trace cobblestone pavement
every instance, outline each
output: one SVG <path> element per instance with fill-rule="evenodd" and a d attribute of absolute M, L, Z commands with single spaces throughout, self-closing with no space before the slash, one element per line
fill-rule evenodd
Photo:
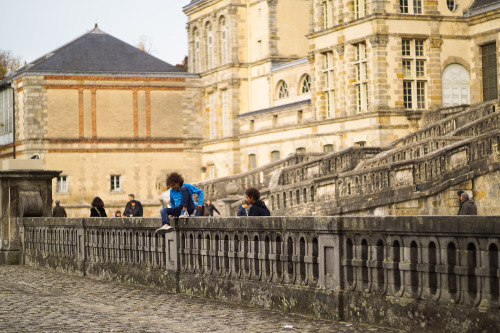
<path fill-rule="evenodd" d="M 0 266 L 0 332 L 7 332 L 238 332 L 398 332 L 394 330 L 357 324 L 319 320 L 267 310 L 199 298 L 181 294 L 169 294 L 153 288 L 120 284 L 46 270 L 35 269 L 25 266 Z"/>

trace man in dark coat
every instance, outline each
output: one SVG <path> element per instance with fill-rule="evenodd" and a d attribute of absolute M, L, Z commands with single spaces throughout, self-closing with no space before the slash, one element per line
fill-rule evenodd
<path fill-rule="evenodd" d="M 461 199 L 461 194 L 465 192 L 460 190 L 458 191 L 457 192 L 457 199 L 459 203 L 459 208 L 457 214 L 458 215 L 460 215 L 460 212 L 462 208 L 463 204 L 462 200 Z"/>
<path fill-rule="evenodd" d="M 260 198 L 260 193 L 258 189 L 254 188 L 248 188 L 245 193 L 246 195 L 246 199 L 247 203 L 251 205 L 250 210 L 249 208 L 248 216 L 270 216 L 270 212 L 269 210 L 263 201 L 259 200 Z"/>
<path fill-rule="evenodd" d="M 124 210 L 123 215 L 125 217 L 142 217 L 143 215 L 143 209 L 142 205 L 139 201 L 135 200 L 135 196 L 134 194 L 130 194 L 128 195 L 129 199 L 129 203 L 128 201 Z M 135 207 L 132 207 L 132 201 L 136 202 L 135 203 Z"/>
<path fill-rule="evenodd" d="M 208 215 L 210 216 L 214 216 L 214 211 L 218 213 L 220 216 L 220 213 L 210 200 L 206 200 L 208 201 L 205 204 L 205 209 L 209 210 L 208 211 Z"/>
<path fill-rule="evenodd" d="M 461 196 L 463 204 L 461 209 L 459 215 L 477 215 L 477 208 L 473 201 L 469 197 L 467 193 L 462 193 Z"/>
<path fill-rule="evenodd" d="M 56 200 L 55 203 L 56 206 L 54 207 L 53 212 L 53 217 L 67 217 L 67 214 L 64 207 L 60 206 L 60 200 Z"/>

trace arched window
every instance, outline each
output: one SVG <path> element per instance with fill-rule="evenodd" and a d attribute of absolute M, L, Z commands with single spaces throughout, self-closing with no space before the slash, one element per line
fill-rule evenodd
<path fill-rule="evenodd" d="M 311 89 L 311 78 L 310 76 L 306 74 L 301 81 L 301 85 L 300 92 L 301 94 L 310 93 Z"/>
<path fill-rule="evenodd" d="M 285 81 L 281 80 L 278 84 L 278 99 L 281 99 L 289 97 L 288 87 Z"/>
<path fill-rule="evenodd" d="M 223 65 L 227 63 L 227 58 L 228 60 L 227 53 L 228 48 L 227 45 L 227 32 L 226 21 L 224 16 L 223 16 L 219 18 L 220 38 L 220 51 L 219 49 L 220 55 L 220 65 Z"/>
<path fill-rule="evenodd" d="M 470 104 L 470 77 L 468 71 L 461 65 L 457 63 L 454 63 L 447 66 L 442 73 L 442 99 L 443 107 L 457 105 Z"/>

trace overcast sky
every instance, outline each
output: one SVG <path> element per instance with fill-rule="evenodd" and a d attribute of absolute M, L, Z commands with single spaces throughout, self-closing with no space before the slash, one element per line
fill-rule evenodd
<path fill-rule="evenodd" d="M 96 22 L 101 30 L 125 42 L 135 46 L 139 43 L 141 36 L 146 36 L 152 47 L 152 55 L 173 65 L 181 63 L 187 52 L 187 36 L 186 29 L 187 17 L 182 11 L 182 7 L 189 4 L 190 0 L 89 0 L 82 1 L 72 0 L 0 0 L 0 49 L 11 51 L 25 61 L 30 62 L 92 30 Z"/>

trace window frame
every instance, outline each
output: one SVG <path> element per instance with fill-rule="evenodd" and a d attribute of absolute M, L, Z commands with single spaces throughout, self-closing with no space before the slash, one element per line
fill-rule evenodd
<path fill-rule="evenodd" d="M 403 101 L 405 110 L 426 110 L 427 86 L 428 79 L 427 74 L 427 58 L 425 55 L 425 39 L 418 39 L 402 38 L 402 47 L 401 47 L 403 83 Z"/>
<path fill-rule="evenodd" d="M 57 177 L 56 184 L 56 193 L 68 193 L 68 176 L 66 175 L 60 175 Z"/>
<path fill-rule="evenodd" d="M 283 80 L 281 80 L 278 82 L 277 91 L 277 98 L 280 99 L 284 99 L 289 97 L 289 92 L 287 83 Z"/>
<path fill-rule="evenodd" d="M 122 190 L 122 186 L 121 175 L 110 175 L 110 192 L 121 192 Z"/>
<path fill-rule="evenodd" d="M 334 77 L 335 71 L 334 69 L 335 59 L 333 51 L 328 51 L 323 53 L 323 68 L 322 72 L 324 77 L 325 82 L 325 86 L 322 92 L 325 94 L 326 108 L 326 118 L 329 119 L 333 118 L 335 98 L 335 92 Z"/>

